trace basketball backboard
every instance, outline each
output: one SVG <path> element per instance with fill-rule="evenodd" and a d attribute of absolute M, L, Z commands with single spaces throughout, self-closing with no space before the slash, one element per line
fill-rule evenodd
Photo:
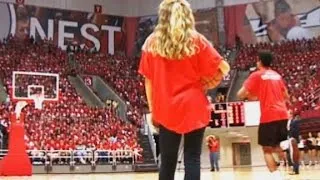
<path fill-rule="evenodd" d="M 46 101 L 58 101 L 59 97 L 59 74 L 51 73 L 35 72 L 31 72 L 15 71 L 13 72 L 12 83 L 12 96 L 13 100 L 19 100 L 17 101 L 26 100 L 34 100 L 35 95 L 39 95 L 43 96 L 43 100 Z"/>

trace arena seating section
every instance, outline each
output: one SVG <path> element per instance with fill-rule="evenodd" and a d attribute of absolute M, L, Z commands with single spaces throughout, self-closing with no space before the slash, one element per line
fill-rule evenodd
<path fill-rule="evenodd" d="M 254 45 L 248 45 L 241 48 L 240 50 L 233 68 L 244 71 L 256 66 L 256 61 L 258 58 L 258 50 L 269 50 L 274 53 L 275 57 L 273 68 L 283 76 L 287 84 L 292 104 L 288 106 L 297 114 L 301 114 L 305 118 L 317 116 L 320 117 L 319 113 L 320 109 L 320 37 L 308 40 L 303 40 L 285 41 L 278 43 L 271 44 L 269 43 L 262 43 Z"/>
<path fill-rule="evenodd" d="M 88 53 L 84 52 L 77 53 L 75 58 L 79 65 L 80 65 L 81 73 L 89 75 L 97 75 L 103 78 L 126 102 L 129 108 L 128 115 L 129 120 L 135 124 L 140 126 L 142 122 L 142 114 L 141 110 L 145 108 L 147 103 L 146 97 L 144 93 L 144 85 L 142 77 L 137 73 L 138 67 L 139 59 L 133 58 L 127 58 L 123 55 L 120 54 L 112 56 L 97 53 L 97 54 Z"/>
<path fill-rule="evenodd" d="M 75 53 L 75 59 L 80 68 L 77 73 L 100 76 L 125 100 L 129 108 L 128 119 L 133 123 L 125 123 L 118 118 L 112 109 L 97 109 L 88 107 L 68 81 L 67 76 L 73 73 L 68 64 L 68 57 L 67 53 L 53 46 L 51 42 L 46 40 L 35 43 L 29 39 L 22 41 L 17 40 L 12 36 L 0 43 L 0 78 L 9 94 L 12 87 L 12 70 L 60 73 L 60 98 L 58 102 L 47 102 L 43 110 L 37 110 L 30 106 L 26 108 L 27 116 L 25 125 L 26 131 L 26 142 L 29 150 L 53 150 L 98 149 L 106 150 L 129 149 L 139 153 L 143 151 L 137 140 L 139 127 L 142 123 L 142 111 L 146 106 L 146 98 L 144 94 L 143 78 L 137 73 L 139 60 L 135 58 L 127 58 L 123 55 L 119 54 L 112 56 L 99 53 L 93 53 L 81 51 Z M 275 59 L 274 68 L 284 77 L 289 89 L 292 103 L 289 107 L 297 113 L 309 115 L 311 110 L 311 116 L 320 109 L 319 93 L 320 89 L 320 38 L 310 40 L 290 41 L 275 44 L 265 43 L 243 46 L 239 52 L 233 68 L 245 71 L 256 65 L 257 53 L 260 49 L 268 49 L 275 53 Z M 2 103 L 0 110 L 0 120 L 7 119 L 13 110 L 14 103 Z M 21 80 L 21 87 L 26 86 L 26 81 Z M 47 83 L 48 87 L 50 80 L 39 80 Z M 22 87 L 19 93 L 25 94 Z"/>
<path fill-rule="evenodd" d="M 9 94 L 12 87 L 12 71 L 50 72 L 51 73 L 60 73 L 60 98 L 58 102 L 47 102 L 42 110 L 37 110 L 32 106 L 28 106 L 25 110 L 27 113 L 25 124 L 27 149 L 32 150 L 72 150 L 79 149 L 84 150 L 88 149 L 111 150 L 131 150 L 139 153 L 143 150 L 138 143 L 137 138 L 138 126 L 121 121 L 115 114 L 112 109 L 97 109 L 88 107 L 68 81 L 67 77 L 71 72 L 68 65 L 68 57 L 66 53 L 52 45 L 51 41 L 44 41 L 35 43 L 28 39 L 23 41 L 15 39 L 14 37 L 8 37 L 8 39 L 3 40 L 0 45 L 0 72 L 1 80 Z M 131 109 L 134 113 L 130 116 L 138 122 L 140 112 L 138 108 L 140 98 L 133 96 L 134 89 L 138 89 L 134 79 L 128 78 L 125 82 L 126 88 L 119 75 L 114 74 L 117 71 L 113 71 L 114 78 L 108 80 L 117 84 L 111 84 L 120 89 L 127 88 L 131 93 L 123 92 L 123 96 L 127 98 L 131 104 L 135 104 Z M 9 114 L 14 111 L 14 103 L 7 102 L 2 104 L 0 108 L 0 120 L 5 119 L 9 121 Z M 52 82 L 48 81 L 44 81 L 49 88 Z M 26 81 L 21 81 L 21 87 L 25 85 Z M 122 64 L 123 68 L 129 64 Z M 116 63 L 114 67 L 120 67 Z M 129 78 L 133 74 L 127 74 Z M 114 80 L 119 78 L 120 82 Z"/>

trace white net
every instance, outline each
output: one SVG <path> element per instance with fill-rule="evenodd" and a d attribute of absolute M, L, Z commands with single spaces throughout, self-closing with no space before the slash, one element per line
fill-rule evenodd
<path fill-rule="evenodd" d="M 35 109 L 37 109 L 41 110 L 43 107 L 43 103 L 45 99 L 43 94 L 34 94 L 36 95 L 31 95 L 31 99 L 34 101 Z"/>

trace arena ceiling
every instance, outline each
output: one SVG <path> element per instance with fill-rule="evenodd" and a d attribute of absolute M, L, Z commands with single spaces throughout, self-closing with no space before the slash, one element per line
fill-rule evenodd
<path fill-rule="evenodd" d="M 92 12 L 95 4 L 102 5 L 104 14 L 124 16 L 139 16 L 152 15 L 157 13 L 157 9 L 158 5 L 162 0 L 104 0 L 53 0 L 55 1 L 49 0 L 24 0 L 25 4 L 29 5 L 33 5 L 42 7 L 46 7 L 62 9 L 75 10 L 88 12 Z M 195 9 L 202 9 L 215 7 L 218 0 L 189 0 L 194 10 Z M 258 1 L 266 1 L 264 0 L 223 0 L 225 6 L 257 2 Z M 0 0 L 0 2 L 14 3 L 18 0 Z"/>

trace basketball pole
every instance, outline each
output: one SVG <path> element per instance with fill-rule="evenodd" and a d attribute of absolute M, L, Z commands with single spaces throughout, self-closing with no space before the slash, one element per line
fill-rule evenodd
<path fill-rule="evenodd" d="M 11 122 L 10 126 L 9 141 L 8 152 L 6 156 L 0 161 L 0 176 L 32 176 L 32 165 L 28 155 L 26 151 L 27 149 L 24 139 L 25 134 L 24 125 L 26 114 L 21 114 L 23 108 L 27 106 L 28 103 L 25 101 L 19 101 L 15 107 L 15 112 L 10 115 L 10 122 Z"/>

